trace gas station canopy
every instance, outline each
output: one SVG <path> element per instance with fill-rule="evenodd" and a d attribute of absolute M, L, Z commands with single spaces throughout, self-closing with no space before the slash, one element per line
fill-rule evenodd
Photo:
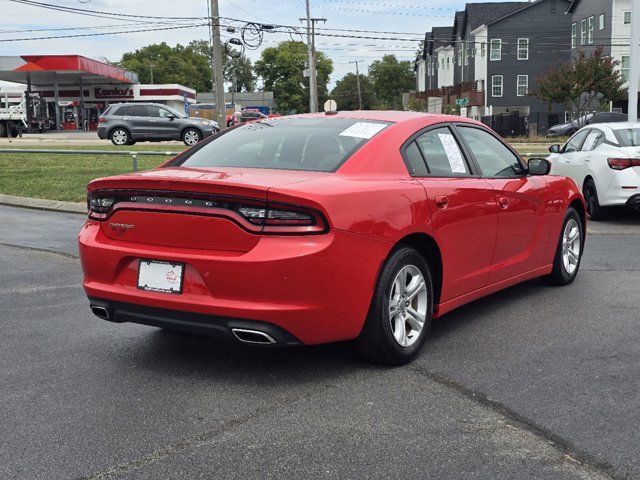
<path fill-rule="evenodd" d="M 117 85 L 138 83 L 138 78 L 137 74 L 102 62 L 77 55 L 26 55 L 24 56 L 0 56 L 0 80 L 37 86 L 68 85 Z"/>

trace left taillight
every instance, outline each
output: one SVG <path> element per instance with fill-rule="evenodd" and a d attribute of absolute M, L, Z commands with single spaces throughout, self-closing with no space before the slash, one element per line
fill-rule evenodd
<path fill-rule="evenodd" d="M 97 220 L 101 220 L 106 218 L 107 214 L 116 201 L 115 197 L 101 196 L 97 196 L 89 195 L 87 199 L 88 215 L 90 219 Z"/>
<path fill-rule="evenodd" d="M 106 118 L 102 117 L 99 117 L 98 119 L 98 123 L 102 123 L 106 122 Z"/>
<path fill-rule="evenodd" d="M 608 158 L 607 162 L 610 168 L 616 170 L 623 170 L 627 168 L 636 167 L 640 167 L 640 159 L 632 158 Z"/>

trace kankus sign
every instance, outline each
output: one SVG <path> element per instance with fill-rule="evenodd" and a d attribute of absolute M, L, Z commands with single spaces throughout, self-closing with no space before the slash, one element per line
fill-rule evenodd
<path fill-rule="evenodd" d="M 97 99 L 120 98 L 133 98 L 134 94 L 133 89 L 129 87 L 96 87 L 94 91 L 95 97 Z"/>

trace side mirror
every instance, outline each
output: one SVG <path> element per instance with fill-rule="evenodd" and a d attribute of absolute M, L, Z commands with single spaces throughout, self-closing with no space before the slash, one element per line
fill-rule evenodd
<path fill-rule="evenodd" d="M 173 115 L 169 115 L 168 117 L 170 121 L 174 121 L 176 118 L 177 117 Z"/>
<path fill-rule="evenodd" d="M 550 146 L 549 146 L 548 150 L 552 153 L 560 153 L 561 147 L 559 144 L 554 144 Z"/>
<path fill-rule="evenodd" d="M 541 158 L 530 158 L 528 164 L 528 170 L 530 175 L 546 175 L 550 173 L 551 167 L 551 163 L 547 159 Z"/>

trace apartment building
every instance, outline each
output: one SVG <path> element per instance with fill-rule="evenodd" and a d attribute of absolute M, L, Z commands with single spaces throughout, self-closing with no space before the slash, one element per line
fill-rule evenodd
<path fill-rule="evenodd" d="M 628 83 L 629 75 L 631 20 L 631 0 L 573 0 L 565 12 L 571 16 L 570 39 L 572 57 L 576 58 L 582 50 L 589 56 L 598 46 L 603 49 L 604 54 L 612 57 L 619 62 L 619 68 L 622 76 Z M 613 105 L 627 112 L 627 99 Z M 627 83 L 624 88 L 629 88 Z"/>

